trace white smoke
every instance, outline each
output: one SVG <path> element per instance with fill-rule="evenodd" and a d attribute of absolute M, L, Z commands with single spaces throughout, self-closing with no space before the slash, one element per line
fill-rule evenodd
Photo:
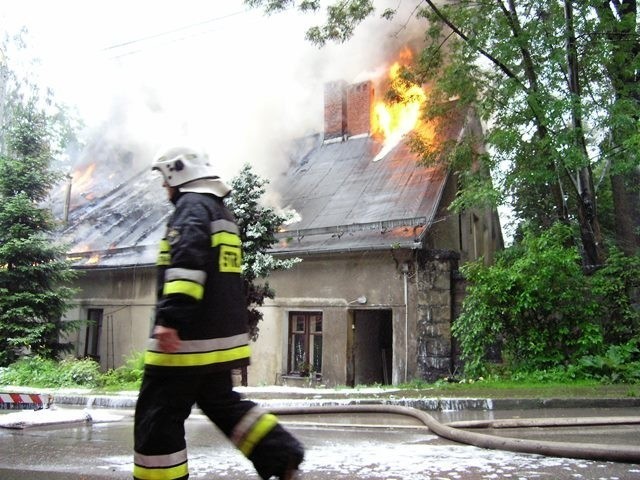
<path fill-rule="evenodd" d="M 424 21 L 412 17 L 417 0 L 399 2 L 393 0 L 376 2 L 376 12 L 357 29 L 353 38 L 343 44 L 330 44 L 320 49 L 304 39 L 305 30 L 324 21 L 324 14 L 310 16 L 291 11 L 269 16 L 258 10 L 246 11 L 242 1 L 185 0 L 178 2 L 159 0 L 113 0 L 99 7 L 87 8 L 84 1 L 68 0 L 66 9 L 46 0 L 24 0 L 24 22 L 31 30 L 40 47 L 50 44 L 56 55 L 43 59 L 43 65 L 65 100 L 80 102 L 79 110 L 87 115 L 86 149 L 77 156 L 76 163 L 115 161 L 109 151 L 127 152 L 128 166 L 117 165 L 121 175 L 134 174 L 149 165 L 153 154 L 159 147 L 172 143 L 204 148 L 219 166 L 221 177 L 228 179 L 236 174 L 244 163 L 251 163 L 258 174 L 268 179 L 276 178 L 289 167 L 289 146 L 292 139 L 323 130 L 323 88 L 325 82 L 342 79 L 350 83 L 382 77 L 401 48 L 418 40 L 425 30 Z M 379 17 L 383 9 L 403 6 L 392 23 Z M 46 20 L 40 24 L 29 11 L 39 11 Z M 56 26 L 47 34 L 37 29 Z"/>

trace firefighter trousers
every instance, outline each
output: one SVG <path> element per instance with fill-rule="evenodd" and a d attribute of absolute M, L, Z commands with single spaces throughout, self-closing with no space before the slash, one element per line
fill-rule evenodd
<path fill-rule="evenodd" d="M 136 406 L 134 433 L 134 466 L 133 479 L 138 480 L 186 480 L 189 476 L 184 424 L 195 403 L 253 464 L 261 478 L 265 480 L 282 476 L 287 468 L 296 468 L 303 460 L 304 452 L 301 443 L 277 422 L 276 417 L 252 402 L 244 399 L 234 390 L 230 371 L 213 373 L 186 375 L 150 375 L 145 373 Z"/>

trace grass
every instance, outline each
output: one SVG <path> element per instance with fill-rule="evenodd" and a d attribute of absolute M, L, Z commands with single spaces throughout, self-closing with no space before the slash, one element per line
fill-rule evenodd
<path fill-rule="evenodd" d="M 473 380 L 462 380 L 458 382 L 449 382 L 442 380 L 432 383 L 421 380 L 415 380 L 399 386 L 360 385 L 355 388 L 339 386 L 330 389 L 332 394 L 353 398 L 367 396 L 371 396 L 371 387 L 379 387 L 374 396 L 380 397 L 401 395 L 410 398 L 428 397 L 433 398 L 531 398 L 535 399 L 562 398 L 640 398 L 640 383 L 608 383 L 602 380 L 580 380 L 545 376 L 541 374 L 532 374 L 528 376 L 521 376 L 516 380 L 495 376 Z M 37 357 L 25 358 L 6 368 L 0 369 L 0 385 L 8 385 L 41 388 L 64 388 L 75 387 L 86 388 L 94 394 L 109 394 L 125 391 L 138 391 L 143 368 L 143 354 L 133 354 L 122 367 L 105 373 L 100 373 L 98 364 L 89 360 L 65 360 L 58 362 Z M 323 393 L 323 386 L 308 394 L 309 398 Z M 280 392 L 280 396 L 288 394 Z M 328 395 L 329 389 L 324 389 Z"/>

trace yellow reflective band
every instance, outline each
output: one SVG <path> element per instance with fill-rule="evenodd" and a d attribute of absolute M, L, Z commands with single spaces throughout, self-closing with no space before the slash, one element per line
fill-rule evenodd
<path fill-rule="evenodd" d="M 176 353 L 165 353 L 149 351 L 145 351 L 145 364 L 150 365 L 169 367 L 187 367 L 204 366 L 214 364 L 231 362 L 232 361 L 250 357 L 250 348 L 247 344 L 233 349 L 198 353 L 188 353 L 184 354 Z"/>
<path fill-rule="evenodd" d="M 170 265 L 171 260 L 171 256 L 169 253 L 165 253 L 161 252 L 160 254 L 159 252 L 158 258 L 156 264 L 159 266 L 166 266 Z"/>
<path fill-rule="evenodd" d="M 186 462 L 179 465 L 167 468 L 148 468 L 134 464 L 133 474 L 135 480 L 173 480 L 182 478 L 188 475 L 188 463 Z"/>
<path fill-rule="evenodd" d="M 187 295 L 197 300 L 201 300 L 204 295 L 204 289 L 203 285 L 193 282 L 186 280 L 177 280 L 173 281 L 164 283 L 163 291 L 163 295 L 178 294 L 182 294 Z"/>
<path fill-rule="evenodd" d="M 156 264 L 159 266 L 166 266 L 170 264 L 171 257 L 170 252 L 170 244 L 166 239 L 162 239 L 159 244 L 159 252 Z"/>
<path fill-rule="evenodd" d="M 265 414 L 257 422 L 238 448 L 247 458 L 256 446 L 278 423 L 277 418 L 272 414 Z"/>
<path fill-rule="evenodd" d="M 241 246 L 241 238 L 236 234 L 231 233 L 227 232 L 220 232 L 211 235 L 211 246 L 215 247 L 222 244 L 236 246 Z"/>

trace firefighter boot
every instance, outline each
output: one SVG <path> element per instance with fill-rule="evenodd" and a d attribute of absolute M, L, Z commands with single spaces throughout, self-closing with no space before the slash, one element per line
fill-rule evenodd
<path fill-rule="evenodd" d="M 278 478 L 281 480 L 301 480 L 302 478 L 298 469 L 292 468 L 288 468 L 284 473 L 283 475 Z"/>
<path fill-rule="evenodd" d="M 278 478 L 281 480 L 301 480 L 301 475 L 298 468 L 303 458 L 303 453 L 300 451 L 294 453 L 290 458 L 289 462 L 285 470 Z"/>

